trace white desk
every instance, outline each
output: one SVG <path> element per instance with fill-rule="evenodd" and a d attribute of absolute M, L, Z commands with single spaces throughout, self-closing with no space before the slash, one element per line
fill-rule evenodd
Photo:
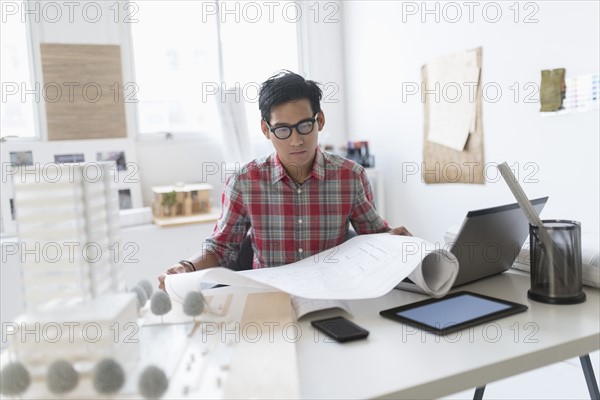
<path fill-rule="evenodd" d="M 366 340 L 340 344 L 332 341 L 310 327 L 311 316 L 297 324 L 302 334 L 296 344 L 296 353 L 301 398 L 435 398 L 484 385 L 497 380 L 600 349 L 600 295 L 598 290 L 586 287 L 587 301 L 581 304 L 564 306 L 536 303 L 527 299 L 530 277 L 510 272 L 457 289 L 476 292 L 529 305 L 528 311 L 442 337 L 380 317 L 379 311 L 426 298 L 419 294 L 394 290 L 382 298 L 349 302 L 354 321 L 371 332 Z M 210 291 L 214 295 L 220 293 L 247 293 L 255 290 L 247 288 L 224 287 Z M 177 376 L 187 373 L 185 363 L 179 363 Z M 256 372 L 265 375 L 272 380 L 274 375 L 267 370 Z M 277 346 L 269 347 L 277 357 L 281 357 Z M 182 386 L 172 380 L 171 386 L 179 391 Z"/>
<path fill-rule="evenodd" d="M 309 319 L 300 323 L 303 335 L 297 346 L 302 398 L 370 398 L 374 397 L 405 398 L 434 398 L 485 385 L 490 382 L 573 357 L 587 354 L 600 348 L 600 298 L 598 289 L 585 287 L 587 301 L 583 304 L 563 306 L 538 303 L 528 300 L 529 277 L 513 273 L 507 273 L 456 289 L 476 292 L 529 305 L 528 311 L 444 337 L 439 337 L 381 317 L 379 311 L 422 299 L 426 296 L 395 290 L 380 299 L 350 302 L 355 322 L 371 332 L 367 340 L 343 344 L 333 343 L 321 336 L 316 340 Z"/>

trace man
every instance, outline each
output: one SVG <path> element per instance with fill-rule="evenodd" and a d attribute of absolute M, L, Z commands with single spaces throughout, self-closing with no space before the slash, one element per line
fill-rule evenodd
<path fill-rule="evenodd" d="M 322 152 L 318 146 L 318 133 L 325 126 L 325 116 L 320 105 L 322 92 L 316 83 L 287 70 L 270 78 L 262 84 L 259 96 L 259 106 L 261 113 L 261 128 L 264 135 L 273 145 L 276 153 L 248 163 L 228 179 L 222 197 L 222 212 L 211 237 L 207 239 L 200 255 L 173 266 L 159 276 L 159 287 L 164 289 L 164 279 L 167 274 L 183 273 L 236 262 L 241 244 L 249 230 L 254 253 L 253 268 L 275 267 L 297 261 L 338 245 L 348 238 L 349 222 L 358 234 L 389 232 L 393 234 L 411 235 L 403 226 L 392 230 L 374 209 L 372 191 L 364 170 L 360 165 L 341 157 Z"/>

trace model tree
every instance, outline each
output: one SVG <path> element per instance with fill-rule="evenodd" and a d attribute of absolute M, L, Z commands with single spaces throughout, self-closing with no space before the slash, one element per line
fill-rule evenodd
<path fill-rule="evenodd" d="M 162 200 L 161 205 L 164 206 L 165 215 L 171 215 L 172 210 L 172 206 L 176 203 L 176 193 L 177 192 L 173 191 L 171 192 L 162 194 Z"/>
<path fill-rule="evenodd" d="M 185 314 L 194 318 L 194 321 L 196 321 L 195 317 L 200 315 L 204 311 L 205 299 L 202 293 L 198 291 L 191 291 L 186 294 L 183 305 L 183 310 Z"/>
<path fill-rule="evenodd" d="M 23 364 L 19 362 L 14 362 L 5 366 L 0 373 L 0 393 L 7 396 L 19 396 L 27 390 L 31 382 L 31 378 L 29 373 Z"/>
<path fill-rule="evenodd" d="M 147 298 L 150 299 L 153 293 L 153 287 L 151 282 L 147 279 L 143 279 L 138 282 L 137 286 L 141 287 L 146 293 Z"/>
<path fill-rule="evenodd" d="M 166 375 L 162 369 L 152 365 L 147 367 L 146 367 L 140 376 L 138 383 L 139 391 L 144 398 L 151 399 L 157 399 L 162 397 L 168 387 L 168 380 Z"/>
<path fill-rule="evenodd" d="M 79 375 L 70 362 L 63 360 L 58 360 L 51 364 L 48 370 L 47 377 L 47 386 L 49 391 L 57 395 L 64 394 L 74 389 L 78 385 L 79 379 Z"/>
<path fill-rule="evenodd" d="M 131 291 L 132 292 L 136 294 L 138 309 L 139 311 L 145 305 L 148 299 L 146 292 L 143 288 L 138 285 L 132 288 Z"/>
<path fill-rule="evenodd" d="M 152 295 L 151 302 L 151 310 L 153 314 L 161 316 L 161 323 L 163 323 L 163 318 L 164 314 L 166 314 L 172 309 L 172 305 L 171 300 L 167 293 L 161 290 L 159 290 Z"/>
<path fill-rule="evenodd" d="M 118 392 L 124 384 L 125 380 L 125 372 L 117 361 L 108 358 L 99 362 L 95 367 L 93 379 L 93 386 L 98 393 L 108 395 Z"/>

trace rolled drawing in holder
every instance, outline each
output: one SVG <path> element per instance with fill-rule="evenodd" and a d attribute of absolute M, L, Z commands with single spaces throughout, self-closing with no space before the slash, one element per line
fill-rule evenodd
<path fill-rule="evenodd" d="M 551 251 L 554 260 L 553 267 L 548 271 L 550 278 L 554 281 L 558 275 L 562 285 L 566 283 L 564 275 L 557 271 L 559 265 L 565 265 L 565 261 L 560 250 L 544 226 L 542 221 L 528 199 L 524 191 L 517 181 L 514 175 L 507 164 L 504 162 L 497 166 L 501 174 L 517 201 L 520 207 L 525 214 L 530 224 L 538 227 L 539 241 L 546 249 Z"/>

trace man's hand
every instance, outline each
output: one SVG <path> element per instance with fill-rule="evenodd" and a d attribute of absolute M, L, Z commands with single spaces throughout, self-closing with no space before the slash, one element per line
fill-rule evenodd
<path fill-rule="evenodd" d="M 165 290 L 165 281 L 166 275 L 176 274 L 181 273 L 192 272 L 190 268 L 182 265 L 181 264 L 177 264 L 169 268 L 163 273 L 158 276 L 159 286 L 158 284 L 159 289 L 164 290 Z"/>
<path fill-rule="evenodd" d="M 393 228 L 389 233 L 393 235 L 414 236 L 403 226 L 395 228 Z"/>

